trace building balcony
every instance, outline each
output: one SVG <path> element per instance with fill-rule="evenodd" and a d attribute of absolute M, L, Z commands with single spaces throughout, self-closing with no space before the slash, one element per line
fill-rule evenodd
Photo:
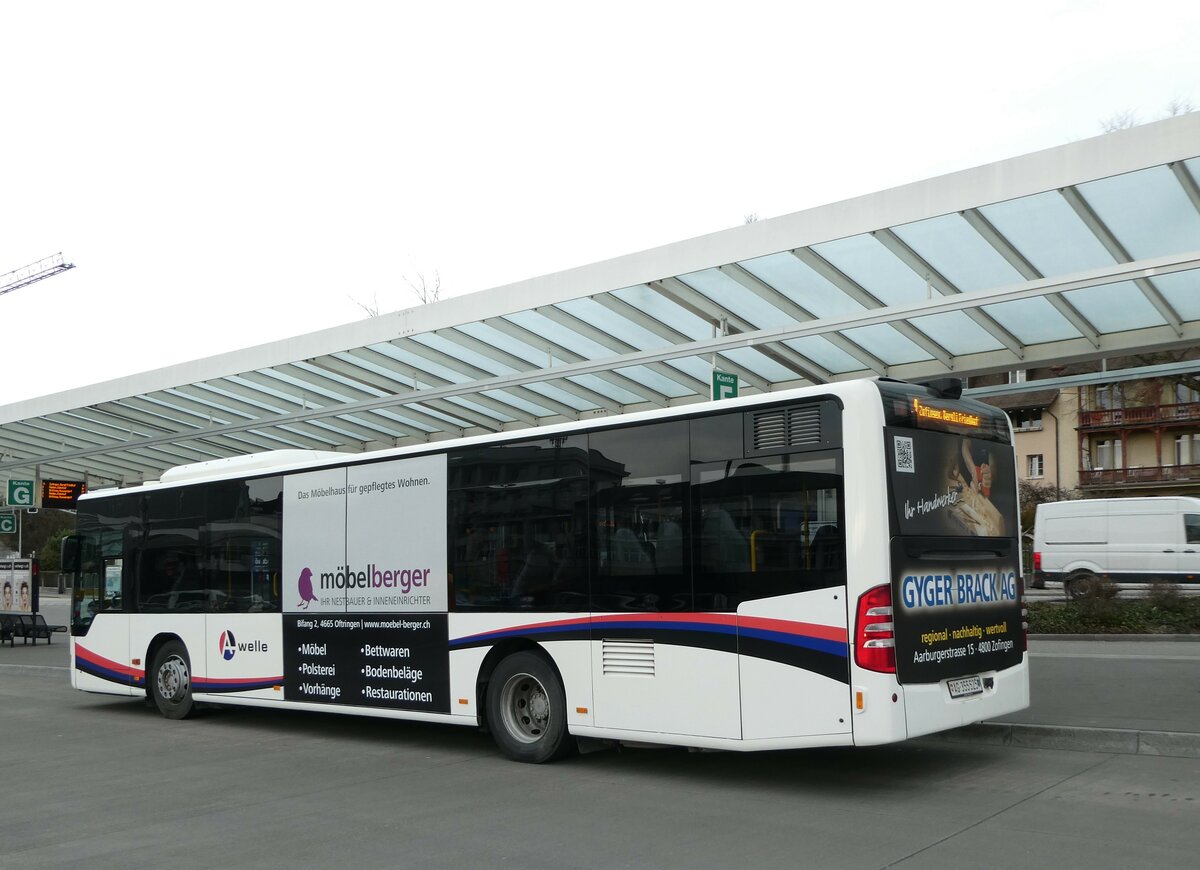
<path fill-rule="evenodd" d="M 1200 464 L 1170 466 L 1150 466 L 1127 468 L 1079 470 L 1079 488 L 1110 488 L 1116 486 L 1152 486 L 1161 484 L 1166 485 L 1193 482 L 1200 484 Z"/>
<path fill-rule="evenodd" d="M 1200 403 L 1179 403 L 1177 404 L 1138 406 L 1123 408 L 1088 410 L 1080 410 L 1078 429 L 1083 430 L 1110 430 L 1178 424 L 1200 424 Z"/>

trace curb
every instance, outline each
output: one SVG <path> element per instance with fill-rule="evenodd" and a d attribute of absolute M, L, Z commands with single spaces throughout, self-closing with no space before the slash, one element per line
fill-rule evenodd
<path fill-rule="evenodd" d="M 988 722 L 983 722 L 931 736 L 942 741 L 1022 748 L 1047 749 L 1188 758 L 1200 758 L 1200 733 L 1155 731 Z"/>
<path fill-rule="evenodd" d="M 1200 642 L 1200 634 L 1029 634 L 1029 641 L 1129 641 L 1154 642 Z"/>

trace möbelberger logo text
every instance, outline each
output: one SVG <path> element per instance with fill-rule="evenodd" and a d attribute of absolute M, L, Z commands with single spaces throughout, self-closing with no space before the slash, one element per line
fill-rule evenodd
<path fill-rule="evenodd" d="M 380 589 L 384 588 L 397 589 L 403 593 L 410 593 L 413 589 L 427 587 L 431 568 L 380 569 L 372 562 L 361 571 L 356 571 L 348 564 L 338 567 L 333 571 L 321 571 L 319 584 L 321 589 Z"/>

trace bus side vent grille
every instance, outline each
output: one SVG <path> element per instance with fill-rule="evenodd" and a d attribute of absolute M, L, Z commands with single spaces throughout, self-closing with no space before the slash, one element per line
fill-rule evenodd
<path fill-rule="evenodd" d="M 649 640 L 614 640 L 602 639 L 602 675 L 615 675 L 641 677 L 655 677 L 655 663 L 654 642 Z"/>
<path fill-rule="evenodd" d="M 814 403 L 760 411 L 753 415 L 753 445 L 755 451 L 773 451 L 789 448 L 821 445 L 822 440 L 821 423 L 821 404 Z"/>

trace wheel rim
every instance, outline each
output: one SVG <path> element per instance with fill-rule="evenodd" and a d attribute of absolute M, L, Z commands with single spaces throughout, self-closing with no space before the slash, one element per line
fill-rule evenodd
<path fill-rule="evenodd" d="M 160 665 L 156 677 L 159 696 L 169 703 L 179 703 L 186 697 L 190 687 L 190 677 L 186 662 L 178 655 L 171 655 Z"/>
<path fill-rule="evenodd" d="M 553 711 L 548 693 L 539 680 L 529 674 L 521 673 L 513 676 L 505 683 L 501 695 L 501 711 L 504 727 L 514 739 L 527 744 L 535 743 L 544 737 L 547 732 Z"/>

